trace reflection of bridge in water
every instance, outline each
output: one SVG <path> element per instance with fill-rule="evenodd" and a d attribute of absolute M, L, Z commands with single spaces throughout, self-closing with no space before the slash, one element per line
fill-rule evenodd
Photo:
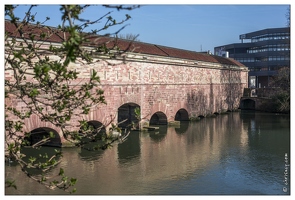
<path fill-rule="evenodd" d="M 232 141 L 240 141 L 240 144 L 245 145 L 244 151 L 247 151 L 247 132 L 247 128 L 239 125 L 243 124 L 236 112 L 235 119 L 232 118 L 231 114 L 225 115 L 211 119 L 210 126 L 206 121 L 207 119 L 192 123 L 186 122 L 181 122 L 182 126 L 177 128 L 166 126 L 166 130 L 163 130 L 156 134 L 155 132 L 132 132 L 126 142 L 116 145 L 111 149 L 100 154 L 99 157 L 93 157 L 93 161 L 91 173 L 91 177 L 99 177 L 101 183 L 97 191 L 106 194 L 133 194 L 134 190 L 130 182 L 139 184 L 151 184 L 173 179 L 184 179 L 192 174 L 202 174 L 214 167 L 223 153 L 222 149 L 237 143 Z M 232 120 L 241 127 L 236 130 L 229 141 L 227 134 L 230 134 L 231 127 L 226 125 Z M 146 187 L 142 186 L 135 189 L 138 194 L 148 194 L 153 191 L 149 185 L 149 191 L 145 191 Z M 81 161 L 70 161 L 76 163 Z M 99 169 L 104 169 L 104 173 Z M 68 163 L 69 167 L 72 164 Z"/>
<path fill-rule="evenodd" d="M 197 122 L 181 122 L 183 128 L 167 126 L 167 132 L 156 134 L 149 132 L 132 132 L 126 142 L 119 144 L 114 144 L 112 148 L 107 151 L 85 151 L 75 148 L 63 148 L 63 156 L 60 165 L 67 173 L 68 177 L 74 177 L 78 179 L 76 187 L 78 195 L 105 194 L 126 194 L 130 195 L 135 194 L 143 195 L 154 194 L 192 194 L 196 195 L 209 194 L 245 194 L 245 190 L 250 194 L 265 194 L 266 188 L 273 194 L 280 194 L 282 184 L 280 180 L 281 175 L 280 171 L 281 165 L 277 163 L 286 153 L 290 154 L 290 125 L 289 116 L 247 111 L 242 111 L 220 115 L 214 118 L 204 118 Z M 49 191 L 41 185 L 29 180 L 26 184 L 18 186 L 18 191 L 33 191 L 37 194 L 61 194 L 57 190 Z M 59 167 L 51 170 L 54 175 L 59 172 Z M 186 130 L 186 132 L 178 131 L 179 129 Z M 13 173 L 18 178 L 17 173 Z M 190 190 L 182 190 L 187 188 Z"/>

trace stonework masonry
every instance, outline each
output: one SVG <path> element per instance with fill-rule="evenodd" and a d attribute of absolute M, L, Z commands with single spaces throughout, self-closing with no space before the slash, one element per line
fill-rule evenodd
<path fill-rule="evenodd" d="M 192 60 L 136 53 L 129 52 L 113 60 L 104 60 L 96 57 L 93 64 L 83 65 L 76 63 L 71 63 L 70 67 L 79 72 L 79 78 L 71 84 L 77 84 L 82 80 L 89 79 L 92 68 L 96 70 L 100 76 L 101 82 L 100 88 L 104 90 L 105 97 L 107 105 L 98 105 L 87 115 L 76 117 L 71 120 L 72 129 L 77 129 L 78 120 L 84 119 L 88 121 L 97 121 L 106 124 L 111 118 L 115 117 L 115 122 L 118 118 L 118 108 L 123 105 L 130 103 L 137 104 L 140 108 L 143 122 L 148 124 L 153 114 L 157 112 L 161 112 L 165 114 L 168 122 L 175 120 L 176 113 L 181 109 L 185 109 L 190 117 L 206 116 L 210 114 L 223 112 L 229 110 L 237 109 L 243 93 L 243 89 L 248 86 L 248 71 L 246 67 L 217 63 Z M 47 122 L 43 122 L 33 114 L 30 119 L 26 119 L 24 131 L 28 132 L 41 127 L 47 127 L 55 130 L 59 133 L 62 143 L 64 140 L 59 128 L 54 126 Z M 21 101 L 16 100 L 6 101 L 7 104 L 14 104 L 14 106 L 21 109 L 25 106 Z M 5 79 L 11 79 L 13 74 L 5 73 Z M 53 55 L 49 58 L 56 59 Z"/>

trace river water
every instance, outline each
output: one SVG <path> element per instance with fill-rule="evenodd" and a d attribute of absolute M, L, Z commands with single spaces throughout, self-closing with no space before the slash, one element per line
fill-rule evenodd
<path fill-rule="evenodd" d="M 290 195 L 290 167 L 285 164 L 290 164 L 290 116 L 249 111 L 241 111 L 219 115 L 213 118 L 204 118 L 197 122 L 181 122 L 181 127 L 173 127 L 161 126 L 159 132 L 131 132 L 128 139 L 123 143 L 114 144 L 112 148 L 104 151 L 90 152 L 75 148 L 64 148 L 62 161 L 59 166 L 49 173 L 57 173 L 60 167 L 64 168 L 67 175 L 78 179 L 76 186 L 77 190 L 75 194 L 84 195 L 127 195 L 172 195 L 176 194 L 185 195 L 261 195 Z M 21 172 L 19 167 L 11 163 L 6 163 L 5 170 L 5 178 L 16 179 L 17 190 L 10 188 L 5 188 L 5 194 L 68 194 L 59 190 L 50 190 L 28 178 Z M 46 147 L 47 151 L 53 149 Z"/>

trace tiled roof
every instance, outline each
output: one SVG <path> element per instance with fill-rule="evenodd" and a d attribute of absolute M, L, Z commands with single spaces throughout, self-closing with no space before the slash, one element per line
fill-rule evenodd
<path fill-rule="evenodd" d="M 147 54 L 161 56 L 192 60 L 224 64 L 242 66 L 240 67 L 245 67 L 243 64 L 230 58 L 226 58 L 218 56 L 186 50 L 169 47 L 159 45 L 140 42 L 114 38 L 96 35 L 90 37 L 90 42 L 85 45 L 88 46 L 97 47 L 105 43 L 107 47 L 110 48 L 114 47 L 115 45 L 119 47 L 120 50 L 125 51 L 131 51 L 137 53 Z M 45 41 L 58 43 L 62 42 L 62 39 L 64 34 L 56 29 L 51 27 L 36 28 L 36 25 L 27 25 L 23 27 L 24 34 L 28 29 L 31 33 L 35 33 L 36 35 L 35 39 L 41 39 L 36 36 L 42 32 L 47 33 L 51 31 L 57 32 Z M 17 32 L 15 26 L 10 21 L 6 20 L 5 23 L 5 31 L 9 33 L 11 37 L 16 37 L 16 38 L 20 37 L 19 33 Z"/>

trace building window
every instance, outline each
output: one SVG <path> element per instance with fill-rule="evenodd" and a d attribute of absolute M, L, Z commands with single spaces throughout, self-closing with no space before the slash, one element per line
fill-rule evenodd
<path fill-rule="evenodd" d="M 271 51 L 290 51 L 290 45 L 288 44 L 277 44 L 275 45 L 266 45 L 258 47 L 253 47 L 247 50 L 247 53 L 252 54 L 250 53 L 255 53 Z"/>
<path fill-rule="evenodd" d="M 289 39 L 289 35 L 291 34 L 288 33 L 269 33 L 271 34 L 266 34 L 252 37 L 251 40 L 252 43 L 255 42 L 270 40 L 274 40 Z"/>
<path fill-rule="evenodd" d="M 285 55 L 286 56 L 269 56 L 268 59 L 270 61 L 279 61 L 290 60 L 290 57 Z"/>

